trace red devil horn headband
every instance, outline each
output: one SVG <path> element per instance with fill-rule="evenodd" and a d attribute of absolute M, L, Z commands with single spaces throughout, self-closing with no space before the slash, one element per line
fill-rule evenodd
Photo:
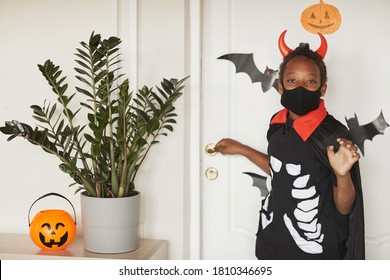
<path fill-rule="evenodd" d="M 283 57 L 287 56 L 293 50 L 286 45 L 285 40 L 284 38 L 287 31 L 286 29 L 280 36 L 279 39 L 278 43 L 279 49 Z M 317 34 L 319 35 L 321 40 L 321 44 L 319 48 L 316 51 L 317 54 L 320 55 L 320 56 L 323 60 L 325 56 L 327 51 L 327 46 L 328 48 L 327 42 L 324 36 L 320 33 Z"/>

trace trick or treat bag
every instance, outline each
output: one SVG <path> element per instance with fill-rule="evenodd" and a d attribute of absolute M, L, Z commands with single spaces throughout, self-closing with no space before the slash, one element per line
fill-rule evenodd
<path fill-rule="evenodd" d="M 48 193 L 34 201 L 29 210 L 28 215 L 28 221 L 30 229 L 29 232 L 31 240 L 40 248 L 47 251 L 56 251 L 65 249 L 73 240 L 76 234 L 76 215 L 75 210 L 71 202 L 65 197 L 56 193 Z M 44 198 L 49 196 L 57 196 L 62 198 L 69 202 L 73 210 L 74 220 L 69 213 L 61 209 L 48 209 L 39 211 L 30 222 L 30 212 L 35 203 Z"/>

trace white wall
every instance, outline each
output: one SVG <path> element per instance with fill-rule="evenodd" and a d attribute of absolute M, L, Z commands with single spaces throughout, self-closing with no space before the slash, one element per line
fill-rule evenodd
<path fill-rule="evenodd" d="M 0 32 L 1 36 L 0 53 L 0 72 L 2 87 L 0 94 L 2 100 L 0 107 L 0 122 L 13 119 L 32 124 L 36 124 L 31 115 L 30 104 L 42 105 L 44 99 L 55 100 L 51 90 L 35 65 L 49 58 L 59 65 L 68 77 L 68 83 L 73 87 L 77 82 L 72 77 L 74 73 L 73 53 L 81 40 L 88 40 L 92 30 L 105 36 L 118 35 L 123 41 L 122 48 L 124 69 L 133 83 L 132 88 L 145 84 L 153 86 L 163 78 L 181 78 L 187 75 L 184 68 L 185 42 L 184 23 L 185 1 L 177 0 L 162 1 L 156 0 L 73 0 L 63 1 L 41 0 L 0 0 Z M 184 97 L 176 105 L 179 118 L 172 134 L 167 138 L 162 139 L 159 145 L 154 146 L 140 173 L 137 188 L 142 194 L 141 221 L 140 235 L 145 238 L 169 240 L 169 256 L 173 259 L 184 258 L 183 240 L 184 236 L 184 202 L 183 198 L 184 150 Z M 75 188 L 66 187 L 72 182 L 70 178 L 59 170 L 57 159 L 21 139 L 7 142 L 4 134 L 0 138 L 1 193 L 0 198 L 0 232 L 19 232 L 28 233 L 27 214 L 31 203 L 43 194 L 54 191 L 67 196 L 76 207 L 79 235 L 82 230 L 80 215 L 79 195 L 74 195 Z M 32 217 L 38 210 L 56 207 L 70 208 L 58 198 L 48 198 L 33 206 Z"/>

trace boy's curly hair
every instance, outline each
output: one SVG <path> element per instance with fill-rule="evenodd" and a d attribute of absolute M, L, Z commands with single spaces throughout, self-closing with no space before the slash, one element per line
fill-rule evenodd
<path fill-rule="evenodd" d="M 320 55 L 310 49 L 310 47 L 308 43 L 300 43 L 300 45 L 295 49 L 287 55 L 284 58 L 279 68 L 279 78 L 282 82 L 283 81 L 283 77 L 287 63 L 292 59 L 298 56 L 304 56 L 314 61 L 319 68 L 320 72 L 320 76 L 321 84 L 322 86 L 326 81 L 327 83 L 327 71 L 326 66 L 323 60 Z"/>

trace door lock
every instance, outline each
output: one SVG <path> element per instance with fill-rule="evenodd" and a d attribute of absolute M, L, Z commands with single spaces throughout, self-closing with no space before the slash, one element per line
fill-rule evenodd
<path fill-rule="evenodd" d="M 217 169 L 213 167 L 210 167 L 206 169 L 205 174 L 206 178 L 209 180 L 214 180 L 218 178 L 218 171 Z"/>

